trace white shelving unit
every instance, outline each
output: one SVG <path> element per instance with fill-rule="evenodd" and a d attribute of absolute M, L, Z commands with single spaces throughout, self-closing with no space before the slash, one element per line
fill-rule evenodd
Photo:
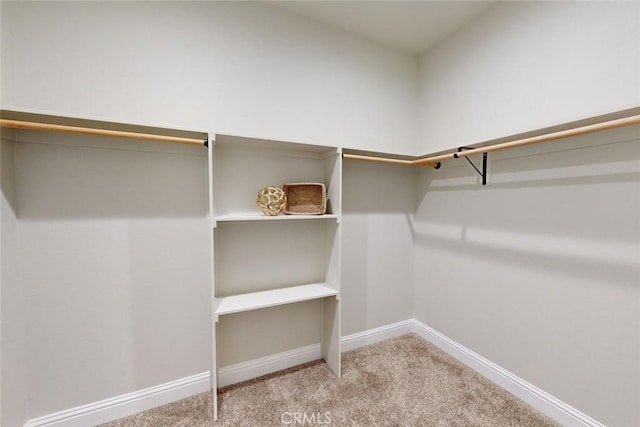
<path fill-rule="evenodd" d="M 78 286 L 85 277 L 96 283 L 119 284 L 130 271 L 104 267 L 99 275 L 88 266 L 126 252 L 121 245 L 131 243 L 131 233 L 97 248 L 87 263 L 73 263 L 66 266 L 79 278 L 73 281 L 52 274 L 60 271 L 58 261 L 45 255 L 63 249 L 71 254 L 65 258 L 76 260 L 80 251 L 74 245 L 99 234 L 128 233 L 135 228 L 143 260 L 152 259 L 146 267 L 137 266 L 137 281 L 128 281 L 127 286 L 143 286 L 152 280 L 163 287 L 162 293 L 179 292 L 173 277 L 189 278 L 196 284 L 211 282 L 213 415 L 217 418 L 218 364 L 223 367 L 284 352 L 290 353 L 319 343 L 321 356 L 336 375 L 340 377 L 340 283 L 342 156 L 340 148 L 264 140 L 184 131 L 27 113 L 3 111 L 3 126 L 15 128 L 9 143 L 12 157 L 14 141 L 20 158 L 17 174 L 23 197 L 22 216 L 41 220 L 26 222 L 21 235 L 33 240 L 33 247 L 48 253 L 40 257 L 39 270 L 30 269 L 30 276 L 56 280 L 64 286 Z M 284 215 L 273 217 L 262 215 L 255 203 L 257 193 L 262 187 L 297 182 L 323 182 L 327 190 L 327 213 L 323 215 Z M 168 262 L 158 265 L 157 258 L 168 254 L 155 235 L 165 236 L 190 259 L 211 260 L 208 266 L 193 269 L 192 264 Z M 72 190 L 61 171 L 81 172 L 85 179 L 73 180 Z M 115 227 L 112 218 L 122 219 L 123 213 L 130 215 L 130 225 L 124 229 Z M 205 169 L 208 169 L 209 207 L 205 208 L 203 198 Z M 54 227 L 61 230 L 44 238 L 39 224 L 47 220 L 47 231 Z M 202 234 L 206 227 L 205 210 L 210 224 L 207 243 Z M 207 165 L 202 152 L 205 138 L 209 143 Z M 192 146 L 158 145 L 150 141 L 173 142 Z M 77 204 L 79 194 L 94 203 Z M 151 212 L 153 220 L 140 224 Z M 51 306 L 48 300 L 42 300 L 43 308 Z M 157 280 L 158 271 L 168 273 Z M 145 194 L 144 203 L 140 203 L 140 194 Z M 158 212 L 168 217 L 157 219 Z M 73 222 L 57 220 L 69 217 Z M 56 198 L 48 198 L 54 190 Z M 91 330 L 87 340 L 95 336 Z"/>
<path fill-rule="evenodd" d="M 213 310 L 214 314 L 212 375 L 213 385 L 217 390 L 217 374 L 220 367 L 244 362 L 242 349 L 251 338 L 253 326 L 267 329 L 274 352 L 308 346 L 311 339 L 320 344 L 322 357 L 336 375 L 340 376 L 340 242 L 342 155 L 340 148 L 221 135 L 210 135 L 210 187 L 213 258 Z M 260 212 L 255 202 L 258 191 L 265 186 L 279 186 L 297 182 L 322 182 L 327 188 L 327 213 L 323 215 L 292 215 L 266 216 Z M 301 329 L 318 331 L 317 336 L 301 338 L 296 332 Z M 259 357 L 269 356 L 268 347 L 257 350 Z M 217 417 L 217 405 L 214 392 L 214 413 Z M 275 320 L 286 319 L 284 323 Z"/>

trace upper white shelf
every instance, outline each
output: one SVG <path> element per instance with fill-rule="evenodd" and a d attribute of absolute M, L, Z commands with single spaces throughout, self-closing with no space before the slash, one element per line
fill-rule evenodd
<path fill-rule="evenodd" d="M 286 215 L 284 214 L 276 216 L 270 216 L 258 214 L 254 215 L 224 215 L 215 217 L 215 221 L 224 222 L 249 221 L 278 221 L 301 220 L 314 220 L 333 219 L 337 219 L 338 215 L 333 214 L 315 215 Z"/>
<path fill-rule="evenodd" d="M 216 298 L 216 307 L 215 312 L 216 316 L 264 308 L 286 304 L 334 296 L 338 296 L 338 291 L 330 287 L 325 283 L 317 283 L 270 290 L 237 295 L 219 298 Z"/>

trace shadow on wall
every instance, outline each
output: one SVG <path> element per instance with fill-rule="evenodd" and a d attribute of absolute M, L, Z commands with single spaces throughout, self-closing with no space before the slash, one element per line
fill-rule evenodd
<path fill-rule="evenodd" d="M 30 416 L 40 416 L 152 386 L 207 370 L 210 363 L 211 345 L 204 337 L 210 336 L 210 257 L 207 214 L 207 155 L 203 148 L 49 133 L 15 132 L 19 140 L 13 144 L 19 232 L 18 256 L 20 281 L 25 297 L 27 360 L 29 375 Z"/>
<path fill-rule="evenodd" d="M 625 164 L 637 162 L 640 157 L 640 126 L 633 126 L 606 132 L 602 132 L 535 145 L 488 153 L 488 175 L 489 185 L 484 189 L 497 188 L 516 188 L 579 185 L 589 185 L 595 183 L 637 182 L 640 172 L 639 167 Z M 445 160 L 440 170 L 422 169 L 432 171 L 426 178 L 420 178 L 419 195 L 423 196 L 427 192 L 465 190 L 472 190 L 480 188 L 480 178 L 466 160 L 461 158 L 457 160 Z M 477 167 L 481 167 L 481 154 L 468 157 Z"/>
<path fill-rule="evenodd" d="M 379 164 L 353 160 L 344 160 L 344 185 L 343 196 L 344 202 L 343 213 L 347 214 L 362 213 L 412 213 L 414 205 L 413 196 L 416 170 L 409 166 L 402 166 Z"/>
<path fill-rule="evenodd" d="M 515 265 L 529 271 L 533 275 L 542 270 L 547 272 L 552 271 L 565 275 L 603 283 L 616 283 L 635 287 L 639 286 L 640 271 L 637 254 L 640 249 L 638 245 L 625 245 L 607 244 L 599 246 L 586 240 L 572 242 L 547 236 L 537 239 L 539 244 L 531 245 L 526 236 L 502 233 L 490 230 L 481 230 L 467 226 L 461 226 L 455 232 L 451 226 L 428 223 L 417 230 L 415 240 L 417 245 L 449 253 L 462 264 L 464 259 L 488 260 L 496 267 L 502 265 Z"/>
<path fill-rule="evenodd" d="M 21 220 L 37 220 L 110 218 L 205 217 L 207 210 L 207 162 L 206 151 L 200 147 L 173 146 L 169 152 L 166 146 L 161 147 L 166 151 L 154 151 L 161 144 L 150 142 L 138 142 L 90 138 L 81 136 L 37 133 L 28 133 L 29 142 L 18 142 L 14 143 L 18 212 Z"/>
<path fill-rule="evenodd" d="M 389 165 L 352 160 L 344 160 L 343 209 L 343 215 L 364 215 L 403 214 L 404 224 L 410 229 L 413 236 L 415 203 L 416 179 L 419 169 L 408 166 Z"/>
<path fill-rule="evenodd" d="M 7 202 L 7 206 L 13 211 L 13 214 L 17 216 L 16 196 L 14 163 L 14 145 L 12 141 L 13 131 L 5 128 L 1 129 L 1 146 L 2 152 L 0 155 L 0 162 L 1 160 L 0 170 L 1 174 L 0 179 L 0 185 L 2 194 Z"/>
<path fill-rule="evenodd" d="M 638 287 L 640 275 L 639 257 L 640 246 L 640 144 L 635 127 L 519 150 L 496 153 L 490 168 L 491 184 L 485 187 L 479 185 L 471 165 L 446 163 L 441 171 L 422 171 L 418 180 L 418 208 L 416 214 L 416 241 L 418 245 L 448 252 L 456 259 L 472 258 L 489 262 L 494 266 L 508 264 L 520 266 L 534 274 L 541 269 L 604 283 L 612 282 Z"/>

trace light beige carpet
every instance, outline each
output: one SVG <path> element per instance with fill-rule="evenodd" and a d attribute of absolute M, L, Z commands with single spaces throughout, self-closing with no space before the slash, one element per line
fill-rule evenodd
<path fill-rule="evenodd" d="M 211 394 L 206 393 L 105 424 L 102 427 L 143 426 L 318 426 L 555 426 L 558 425 L 523 402 L 416 335 L 410 334 L 358 349 L 342 354 L 342 379 L 338 380 L 323 361 L 318 361 L 219 390 L 219 420 L 215 423 L 210 420 Z"/>

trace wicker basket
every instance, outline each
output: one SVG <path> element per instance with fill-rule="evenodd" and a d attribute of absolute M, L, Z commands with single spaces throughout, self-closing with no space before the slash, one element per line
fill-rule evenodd
<path fill-rule="evenodd" d="M 326 211 L 326 189 L 324 184 L 320 183 L 291 183 L 283 185 L 283 190 L 286 196 L 286 204 L 284 210 L 284 214 L 295 215 L 323 215 Z"/>

